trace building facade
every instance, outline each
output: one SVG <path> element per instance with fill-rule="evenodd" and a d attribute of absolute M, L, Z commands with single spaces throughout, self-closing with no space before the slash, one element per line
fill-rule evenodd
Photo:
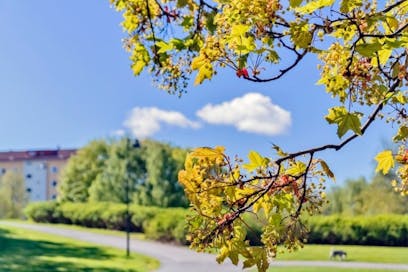
<path fill-rule="evenodd" d="M 77 151 L 74 149 L 59 149 L 55 150 L 40 150 L 18 151 L 0 152 L 0 175 L 3 175 L 9 171 L 10 171 L 20 174 L 24 177 L 26 188 L 30 201 L 42 201 L 56 199 L 57 197 L 57 189 L 60 179 L 61 171 L 67 162 L 67 160 Z"/>

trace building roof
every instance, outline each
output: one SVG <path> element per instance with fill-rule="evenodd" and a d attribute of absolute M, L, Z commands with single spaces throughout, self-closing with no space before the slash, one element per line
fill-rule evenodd
<path fill-rule="evenodd" d="M 18 151 L 14 151 L 0 152 L 0 162 L 10 161 L 33 160 L 52 160 L 50 159 L 65 160 L 71 156 L 76 153 L 77 149 L 57 149 L 55 150 L 36 150 Z"/>

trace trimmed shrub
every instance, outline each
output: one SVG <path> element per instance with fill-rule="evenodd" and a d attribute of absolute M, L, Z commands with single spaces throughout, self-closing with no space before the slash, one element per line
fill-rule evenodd
<path fill-rule="evenodd" d="M 169 242 L 170 241 L 174 241 L 181 244 L 186 244 L 186 229 L 185 218 L 187 214 L 187 210 L 183 209 L 175 208 L 167 208 L 164 212 L 158 213 L 150 220 L 146 220 L 143 227 L 147 238 L 157 240 Z"/>
<path fill-rule="evenodd" d="M 306 225 L 309 229 L 308 243 L 325 244 L 344 244 L 367 245 L 396 246 L 408 246 L 408 215 L 391 215 L 347 217 L 339 216 L 320 216 L 312 217 L 307 220 Z M 126 230 L 126 208 L 124 204 L 100 202 L 94 203 L 73 203 L 37 202 L 29 204 L 25 210 L 25 215 L 30 219 L 37 222 L 73 224 L 89 227 L 119 230 Z M 162 208 L 130 205 L 131 231 L 144 232 L 148 238 L 157 240 L 174 242 L 186 244 L 186 227 L 185 218 L 189 211 L 182 208 Z M 261 226 L 258 219 L 247 215 L 244 219 L 247 223 L 248 227 L 247 237 L 252 245 L 260 245 Z"/>
<path fill-rule="evenodd" d="M 146 222 L 147 222 L 153 219 L 156 215 L 164 212 L 165 214 L 168 209 L 155 207 L 141 206 L 132 205 L 130 208 L 131 212 L 131 221 L 134 226 L 136 231 L 141 232 L 145 232 L 144 226 Z"/>
<path fill-rule="evenodd" d="M 31 203 L 24 209 L 24 213 L 27 218 L 36 222 L 49 223 L 56 223 L 59 221 L 60 217 L 58 206 L 57 202 L 53 201 L 49 201 L 51 202 L 37 202 Z"/>
<path fill-rule="evenodd" d="M 36 222 L 73 224 L 87 227 L 98 228 L 103 228 L 115 230 L 126 230 L 126 205 L 118 203 L 99 202 L 85 203 L 75 203 L 39 202 L 29 204 L 25 211 L 25 215 L 30 219 Z M 130 230 L 137 232 L 145 232 L 148 238 L 159 240 L 186 244 L 185 217 L 188 211 L 182 208 L 162 208 L 131 205 L 129 210 L 130 220 Z"/>
<path fill-rule="evenodd" d="M 393 246 L 408 246 L 408 215 L 388 215 L 347 217 L 336 215 L 338 216 L 322 216 L 309 218 L 307 225 L 310 231 L 308 239 L 308 243 L 325 244 L 343 244 L 366 245 Z"/>

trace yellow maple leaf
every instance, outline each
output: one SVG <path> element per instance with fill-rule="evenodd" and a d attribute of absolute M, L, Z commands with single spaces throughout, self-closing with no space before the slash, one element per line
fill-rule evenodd
<path fill-rule="evenodd" d="M 376 170 L 376 172 L 382 171 L 382 172 L 384 175 L 388 173 L 390 169 L 394 167 L 394 159 L 391 151 L 390 150 L 386 150 L 377 154 L 377 155 L 375 158 L 375 159 L 378 163 Z"/>

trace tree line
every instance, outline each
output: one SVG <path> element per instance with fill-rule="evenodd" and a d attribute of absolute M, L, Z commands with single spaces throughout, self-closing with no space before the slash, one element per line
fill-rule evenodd
<path fill-rule="evenodd" d="M 123 138 L 118 140 L 94 140 L 79 150 L 68 162 L 62 173 L 60 185 L 58 189 L 59 194 L 58 200 L 62 202 L 96 202 L 100 201 L 122 203 L 126 203 L 126 186 L 128 186 L 131 203 L 147 206 L 174 207 L 186 207 L 188 203 L 182 188 L 178 183 L 178 171 L 182 169 L 187 152 L 187 150 L 152 140 L 145 140 L 140 143 L 128 138 Z"/>
<path fill-rule="evenodd" d="M 327 215 L 332 214 L 339 214 L 349 216 L 388 214 L 408 214 L 408 199 L 395 190 L 392 184 L 395 179 L 395 175 L 391 174 L 385 175 L 375 175 L 370 181 L 363 177 L 347 180 L 340 186 L 335 186 L 330 189 L 327 195 L 329 202 L 327 206 L 323 209 L 323 214 Z"/>
<path fill-rule="evenodd" d="M 2 176 L 0 176 L 0 218 L 19 218 L 23 215 L 22 211 L 28 201 L 28 195 L 26 191 L 25 184 L 24 180 L 22 175 L 14 172 L 9 171 Z"/>
<path fill-rule="evenodd" d="M 88 202 L 103 202 L 126 203 L 126 185 L 129 190 L 129 201 L 134 204 L 146 206 L 171 207 L 187 207 L 188 203 L 182 187 L 178 182 L 178 172 L 182 169 L 188 150 L 173 146 L 169 144 L 151 140 L 145 140 L 135 145 L 135 141 L 129 138 L 115 139 L 103 139 L 91 141 L 70 158 L 60 177 L 60 184 L 58 188 L 58 201 L 79 203 Z M 0 218 L 22 218 L 24 209 L 29 200 L 23 174 L 10 171 L 0 177 Z"/>

